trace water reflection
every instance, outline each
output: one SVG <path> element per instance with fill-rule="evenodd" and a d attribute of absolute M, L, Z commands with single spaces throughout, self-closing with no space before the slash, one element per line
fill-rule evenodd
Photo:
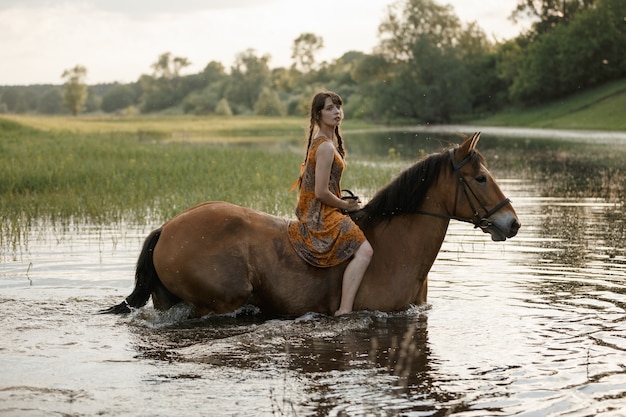
<path fill-rule="evenodd" d="M 568 265 L 573 268 L 585 268 L 600 257 L 604 258 L 605 267 L 610 268 L 624 262 L 624 255 L 623 244 L 625 240 L 623 232 L 623 225 L 614 221 L 616 216 L 614 203 L 594 199 L 582 199 L 568 200 L 561 199 L 557 202 L 553 201 L 545 202 L 540 230 L 543 236 L 550 237 L 550 241 L 544 242 L 543 247 L 556 250 L 545 252 L 540 262 L 548 264 Z"/>
<path fill-rule="evenodd" d="M 218 368 L 226 373 L 233 369 L 263 370 L 271 375 L 282 372 L 284 381 L 289 380 L 289 390 L 306 394 L 299 404 L 293 404 L 301 414 L 304 409 L 307 415 L 347 415 L 388 412 L 394 414 L 393 410 L 434 412 L 439 404 L 454 402 L 456 396 L 439 388 L 439 381 L 433 378 L 436 361 L 432 360 L 428 338 L 428 317 L 424 308 L 417 308 L 399 314 L 361 313 L 339 320 L 326 316 L 311 314 L 295 320 L 263 319 L 256 315 L 244 315 L 237 317 L 218 317 L 167 324 L 174 316 L 164 317 L 150 309 L 138 313 L 133 320 L 133 343 L 141 358 L 171 363 L 196 364 L 194 373 L 179 375 L 175 378 L 201 378 Z M 165 327 L 152 327 L 155 322 L 166 323 Z"/>

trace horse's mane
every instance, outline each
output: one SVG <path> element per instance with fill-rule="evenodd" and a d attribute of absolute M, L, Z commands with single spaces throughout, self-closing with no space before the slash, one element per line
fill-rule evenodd
<path fill-rule="evenodd" d="M 416 163 L 401 173 L 389 183 L 377 192 L 374 196 L 362 209 L 357 216 L 361 221 L 361 227 L 372 226 L 384 220 L 388 220 L 397 215 L 414 213 L 418 212 L 430 187 L 435 183 L 441 172 L 442 165 L 452 168 L 448 148 L 440 153 L 433 154 Z M 472 161 L 476 158 L 483 159 L 478 152 L 472 151 Z"/>

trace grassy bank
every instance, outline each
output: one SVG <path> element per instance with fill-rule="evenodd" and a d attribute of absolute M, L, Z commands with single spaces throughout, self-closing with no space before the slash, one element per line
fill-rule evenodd
<path fill-rule="evenodd" d="M 473 122 L 486 126 L 513 126 L 543 128 L 578 129 L 620 131 L 626 131 L 626 79 L 617 81 L 567 97 L 561 100 L 531 108 L 521 108 L 513 109 Z"/>

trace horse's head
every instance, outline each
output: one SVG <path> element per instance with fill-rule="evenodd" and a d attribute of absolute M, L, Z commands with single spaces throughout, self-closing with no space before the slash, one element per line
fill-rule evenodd
<path fill-rule="evenodd" d="M 521 225 L 509 199 L 505 197 L 503 193 L 486 167 L 482 155 L 475 150 L 480 137 L 480 133 L 476 133 L 459 146 L 449 151 L 454 173 L 455 182 L 454 199 L 451 203 L 453 216 L 458 219 L 471 222 L 477 227 L 481 228 L 485 233 L 490 233 L 492 240 L 497 241 L 503 241 L 516 235 Z"/>

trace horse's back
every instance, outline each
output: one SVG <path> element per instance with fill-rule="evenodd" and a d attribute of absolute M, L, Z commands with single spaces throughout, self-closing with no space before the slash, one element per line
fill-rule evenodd
<path fill-rule="evenodd" d="M 293 250 L 287 236 L 288 220 L 251 209 L 223 202 L 207 202 L 186 210 L 163 225 L 160 239 L 154 250 L 154 263 L 159 277 L 167 289 L 181 299 L 194 305 L 198 314 L 230 312 L 249 302 L 259 306 L 265 311 L 286 314 L 298 314 L 308 311 L 328 310 L 330 301 L 324 286 L 326 280 L 314 279 L 321 271 L 304 263 Z M 314 296 L 309 296 L 316 285 L 321 291 L 313 291 Z"/>

